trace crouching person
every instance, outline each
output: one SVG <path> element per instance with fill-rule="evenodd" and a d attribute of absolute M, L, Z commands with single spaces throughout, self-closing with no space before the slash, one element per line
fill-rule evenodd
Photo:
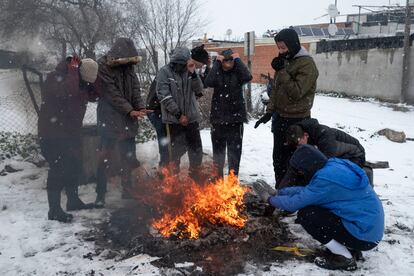
<path fill-rule="evenodd" d="M 353 270 L 357 268 L 356 261 L 362 258 L 361 251 L 371 250 L 377 246 L 383 235 L 384 227 L 384 214 L 381 202 L 369 183 L 366 175 L 362 169 L 354 163 L 344 159 L 332 158 L 328 159 L 318 150 L 310 145 L 303 145 L 296 150 L 290 161 L 290 165 L 309 182 L 305 187 L 290 187 L 282 189 L 277 193 L 256 182 L 254 188 L 261 198 L 276 208 L 292 212 L 298 211 L 296 222 L 302 225 L 305 230 L 328 249 L 326 255 L 315 258 L 315 263 L 320 267 L 328 269 Z"/>
<path fill-rule="evenodd" d="M 41 150 L 50 167 L 47 180 L 47 193 L 49 206 L 48 219 L 63 222 L 70 222 L 74 217 L 61 209 L 61 193 L 64 187 L 67 197 L 67 211 L 93 208 L 94 204 L 84 204 L 78 196 L 79 177 L 82 169 L 81 150 L 81 131 L 83 119 L 86 111 L 88 100 L 93 98 L 94 92 L 93 84 L 97 78 L 98 64 L 92 59 L 80 60 L 76 57 L 69 57 L 58 65 L 55 70 L 49 74 L 42 88 L 42 103 L 38 123 L 38 132 Z"/>

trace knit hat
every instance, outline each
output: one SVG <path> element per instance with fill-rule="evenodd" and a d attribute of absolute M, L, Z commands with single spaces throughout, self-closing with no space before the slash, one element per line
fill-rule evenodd
<path fill-rule="evenodd" d="M 229 60 L 234 58 L 232 56 L 234 52 L 230 49 L 228 49 L 223 51 L 222 50 L 221 55 L 224 56 L 224 60 Z"/>
<path fill-rule="evenodd" d="M 327 157 L 321 152 L 313 146 L 306 144 L 301 146 L 296 149 L 289 162 L 292 167 L 298 171 L 303 172 L 308 180 L 310 180 L 316 172 L 320 169 L 324 167 L 327 161 Z"/>
<path fill-rule="evenodd" d="M 94 83 L 97 77 L 98 69 L 98 64 L 94 60 L 89 58 L 86 58 L 81 60 L 81 64 L 79 69 L 80 71 L 81 78 L 85 81 L 90 83 Z"/>
<path fill-rule="evenodd" d="M 204 64 L 207 64 L 208 62 L 209 56 L 208 52 L 204 49 L 204 44 L 201 45 L 196 47 L 191 50 L 191 58 L 195 60 Z"/>
<path fill-rule="evenodd" d="M 184 47 L 178 47 L 174 49 L 171 55 L 170 60 L 171 63 L 182 64 L 187 64 L 187 61 L 191 58 L 191 54 L 188 48 Z"/>
<path fill-rule="evenodd" d="M 287 47 L 289 52 L 287 58 L 290 59 L 294 57 L 300 50 L 301 46 L 297 32 L 292 28 L 288 28 L 280 31 L 274 38 L 275 42 L 283 42 L 285 43 Z"/>

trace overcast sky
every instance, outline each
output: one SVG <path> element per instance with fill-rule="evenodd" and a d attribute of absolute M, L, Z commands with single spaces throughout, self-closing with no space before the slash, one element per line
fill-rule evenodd
<path fill-rule="evenodd" d="M 208 17 L 210 22 L 205 29 L 209 38 L 222 39 L 225 37 L 226 30 L 231 29 L 233 34 L 232 38 L 239 38 L 247 31 L 255 31 L 256 35 L 260 36 L 268 29 L 278 29 L 292 25 L 298 25 L 311 24 L 323 22 L 329 22 L 328 16 L 318 20 L 313 20 L 322 15 L 327 13 L 327 8 L 329 4 L 334 4 L 336 0 L 201 0 L 203 4 L 201 11 Z M 337 0 L 338 11 L 342 14 L 358 13 L 358 8 L 351 5 L 383 5 L 396 4 L 405 5 L 406 0 Z M 338 17 L 337 22 L 345 21 L 345 17 Z"/>

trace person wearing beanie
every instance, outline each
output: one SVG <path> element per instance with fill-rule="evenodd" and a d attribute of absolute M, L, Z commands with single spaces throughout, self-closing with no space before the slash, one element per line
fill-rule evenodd
<path fill-rule="evenodd" d="M 53 72 L 49 73 L 42 87 L 42 101 L 38 123 L 38 133 L 41 152 L 49 164 L 49 169 L 47 181 L 47 194 L 49 206 L 48 219 L 63 222 L 70 222 L 74 216 L 63 211 L 61 207 L 61 193 L 64 188 L 67 196 L 66 210 L 70 211 L 93 208 L 94 204 L 84 204 L 78 196 L 78 186 L 82 169 L 81 138 L 81 128 L 88 101 L 96 99 L 94 84 L 97 77 L 97 63 L 91 59 L 80 60 L 75 55 L 59 63 Z"/>
<path fill-rule="evenodd" d="M 148 112 L 145 108 L 145 104 L 141 97 L 140 83 L 135 72 L 134 67 L 140 60 L 137 50 L 132 40 L 128 38 L 118 38 L 107 54 L 98 60 L 99 67 L 98 76 L 98 80 L 101 85 L 102 89 L 97 108 L 98 130 L 101 140 L 101 157 L 98 168 L 97 175 L 97 184 L 96 191 L 97 195 L 95 204 L 99 207 L 103 207 L 105 203 L 105 197 L 107 190 L 107 180 L 109 176 L 121 174 L 122 198 L 131 198 L 132 186 L 131 171 L 140 166 L 136 156 L 136 147 L 135 138 L 138 132 L 138 121 L 146 116 Z"/>
<path fill-rule="evenodd" d="M 372 188 L 364 171 L 356 164 L 348 160 L 336 158 L 327 159 L 318 149 L 310 145 L 303 145 L 298 147 L 290 160 L 290 164 L 298 173 L 303 174 L 308 184 L 305 186 L 289 187 L 274 191 L 257 182 L 253 186 L 255 191 L 263 201 L 268 202 L 272 207 L 291 212 L 298 211 L 296 223 L 300 224 L 311 236 L 327 248 L 326 254 L 315 258 L 315 264 L 323 268 L 335 270 L 357 270 L 357 261 L 362 259 L 362 251 L 370 250 L 376 247 L 383 237 L 384 227 L 384 213 L 382 203 Z"/>
<path fill-rule="evenodd" d="M 242 146 L 244 123 L 247 122 L 247 115 L 244 96 L 243 95 L 243 86 L 252 80 L 252 76 L 247 67 L 240 58 L 238 53 L 234 53 L 231 49 L 223 50 L 217 57 L 211 70 L 205 80 L 205 85 L 214 88 L 211 105 L 210 122 L 212 124 L 211 131 L 211 136 L 213 148 L 213 159 L 217 172 L 217 177 L 223 177 L 223 170 L 225 162 L 226 151 L 227 149 L 228 169 L 238 175 L 242 151 Z"/>
<path fill-rule="evenodd" d="M 306 118 L 310 118 L 315 94 L 317 79 L 319 74 L 314 61 L 305 48 L 301 47 L 298 35 L 294 29 L 288 28 L 280 31 L 274 38 L 276 44 L 279 50 L 278 56 L 273 59 L 271 63 L 272 67 L 275 71 L 275 76 L 269 103 L 267 106 L 266 114 L 255 123 L 255 129 L 262 123 L 266 123 L 273 118 L 272 125 L 272 130 L 274 139 L 273 156 L 273 164 L 275 175 L 276 187 L 279 186 L 287 170 L 288 161 L 295 148 L 285 144 L 286 131 L 288 127 Z"/>
<path fill-rule="evenodd" d="M 200 77 L 203 83 L 205 88 L 206 88 L 205 83 L 204 85 L 205 80 L 211 69 L 210 67 L 211 61 L 210 57 L 208 53 L 204 48 L 205 48 L 204 44 L 201 45 L 196 47 L 191 50 L 191 58 L 195 64 L 197 73 Z"/>
<path fill-rule="evenodd" d="M 171 162 L 176 172 L 180 170 L 180 160 L 183 152 L 188 152 L 190 166 L 189 171 L 190 176 L 196 181 L 200 180 L 200 168 L 202 161 L 202 144 L 199 127 L 199 123 L 201 118 L 196 96 L 201 94 L 203 89 L 202 81 L 196 72 L 196 67 L 194 63 L 191 59 L 191 54 L 189 49 L 185 47 L 176 47 L 173 52 L 168 64 L 161 68 L 156 77 L 156 93 L 161 105 L 162 121 L 166 126 L 167 134 L 171 149 L 169 153 Z"/>

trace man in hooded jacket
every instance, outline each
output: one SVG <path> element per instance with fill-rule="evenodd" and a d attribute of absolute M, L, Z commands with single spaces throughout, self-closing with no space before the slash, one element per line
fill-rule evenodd
<path fill-rule="evenodd" d="M 98 131 L 101 138 L 101 157 L 97 175 L 97 194 L 96 205 L 100 207 L 104 207 L 107 182 L 107 177 L 111 174 L 121 174 L 121 178 L 123 189 L 123 197 L 130 197 L 131 179 L 131 171 L 140 165 L 136 157 L 136 146 L 135 139 L 138 129 L 138 119 L 145 117 L 146 113 L 145 104 L 141 98 L 140 85 L 133 66 L 139 62 L 139 58 L 137 50 L 132 40 L 128 38 L 118 38 L 107 54 L 98 60 L 99 67 L 98 78 L 101 89 L 97 110 L 98 124 Z"/>
<path fill-rule="evenodd" d="M 274 124 L 272 124 L 272 130 L 274 139 L 273 158 L 276 185 L 277 188 L 286 172 L 289 158 L 295 149 L 285 144 L 286 131 L 289 126 L 310 117 L 314 99 L 317 79 L 319 74 L 314 61 L 305 48 L 301 47 L 298 35 L 294 29 L 288 28 L 280 31 L 274 38 L 279 50 L 279 55 L 273 59 L 271 65 L 275 71 L 274 83 L 266 114 L 256 122 L 255 129 L 262 123 L 267 123 L 273 116 Z"/>
<path fill-rule="evenodd" d="M 167 133 L 170 137 L 171 149 L 171 159 L 177 172 L 178 172 L 180 164 L 181 153 L 187 151 L 190 165 L 189 171 L 192 178 L 198 181 L 200 166 L 202 162 L 202 143 L 199 128 L 200 112 L 196 97 L 202 94 L 203 86 L 202 82 L 195 70 L 195 64 L 190 61 L 191 57 L 190 49 L 184 47 L 177 47 L 171 55 L 169 64 L 161 68 L 157 76 L 157 83 L 156 88 L 157 96 L 161 104 L 162 120 L 167 127 Z"/>
<path fill-rule="evenodd" d="M 383 237 L 384 227 L 384 213 L 381 201 L 370 185 L 365 172 L 356 164 L 348 160 L 333 157 L 329 159 L 313 146 L 309 145 L 302 145 L 297 148 L 290 160 L 290 165 L 306 179 L 307 186 L 283 188 L 277 192 L 267 185 L 260 182 L 253 183 L 254 189 L 261 199 L 276 208 L 292 212 L 298 211 L 296 222 L 302 225 L 305 230 L 328 249 L 323 255 L 315 259 L 316 265 L 328 269 L 353 270 L 357 268 L 356 260 L 362 260 L 362 252 L 375 248 Z"/>
<path fill-rule="evenodd" d="M 74 217 L 61 209 L 61 193 L 64 187 L 67 197 L 67 211 L 93 208 L 93 204 L 83 204 L 78 195 L 79 178 L 82 170 L 81 147 L 81 138 L 82 124 L 88 101 L 97 100 L 93 84 L 97 78 L 98 64 L 92 59 L 79 60 L 76 56 L 68 58 L 57 65 L 55 71 L 49 73 L 41 90 L 42 101 L 38 123 L 38 134 L 42 153 L 49 164 L 49 169 L 47 181 L 47 193 L 49 206 L 48 219 L 63 222 L 70 222 Z"/>

